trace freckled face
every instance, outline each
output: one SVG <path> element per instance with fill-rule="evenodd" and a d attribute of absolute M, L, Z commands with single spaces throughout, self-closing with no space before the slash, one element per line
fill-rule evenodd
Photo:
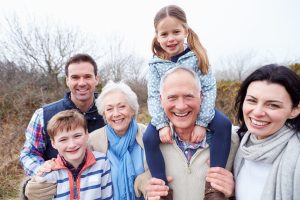
<path fill-rule="evenodd" d="M 248 87 L 245 99 L 243 103 L 243 114 L 246 126 L 251 133 L 255 135 L 259 139 L 263 139 L 273 134 L 281 128 L 285 124 L 286 120 L 297 116 L 296 112 L 300 113 L 296 109 L 292 109 L 292 102 L 291 98 L 289 94 L 283 86 L 279 84 L 269 83 L 266 81 L 254 81 Z"/>

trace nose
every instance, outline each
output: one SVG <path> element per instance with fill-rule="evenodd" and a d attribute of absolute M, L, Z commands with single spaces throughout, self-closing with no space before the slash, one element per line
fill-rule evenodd
<path fill-rule="evenodd" d="M 68 147 L 71 149 L 75 147 L 76 147 L 76 142 L 72 139 L 70 139 L 68 143 Z"/>
<path fill-rule="evenodd" d="M 170 42 L 174 41 L 174 35 L 170 34 L 168 37 L 168 42 Z"/>
<path fill-rule="evenodd" d="M 187 105 L 185 102 L 186 101 L 182 98 L 179 98 L 176 103 L 176 107 L 179 111 L 180 110 L 186 109 Z"/>
<path fill-rule="evenodd" d="M 119 109 L 118 108 L 114 108 L 113 111 L 113 116 L 115 117 L 119 115 Z"/>
<path fill-rule="evenodd" d="M 256 105 L 253 110 L 252 113 L 256 116 L 261 116 L 265 115 L 265 111 L 263 106 L 261 105 Z"/>
<path fill-rule="evenodd" d="M 79 81 L 78 85 L 82 86 L 86 84 L 85 80 L 82 76 L 79 80 Z"/>

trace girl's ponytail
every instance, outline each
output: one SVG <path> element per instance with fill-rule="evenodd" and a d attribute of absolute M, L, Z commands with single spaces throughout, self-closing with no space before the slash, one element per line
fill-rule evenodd
<path fill-rule="evenodd" d="M 188 34 L 187 41 L 189 46 L 191 50 L 195 53 L 198 60 L 198 66 L 200 70 L 203 74 L 207 74 L 208 72 L 209 62 L 207 54 L 205 49 L 200 42 L 200 41 L 196 33 L 190 28 L 188 28 Z"/>

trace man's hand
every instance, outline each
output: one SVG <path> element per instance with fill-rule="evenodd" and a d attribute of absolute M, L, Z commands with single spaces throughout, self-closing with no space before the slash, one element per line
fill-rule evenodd
<path fill-rule="evenodd" d="M 45 161 L 40 167 L 37 172 L 38 177 L 39 176 L 41 176 L 45 173 L 50 172 L 54 169 L 55 165 L 55 158 L 53 158 L 53 159 Z"/>
<path fill-rule="evenodd" d="M 162 143 L 169 143 L 171 144 L 172 142 L 171 131 L 170 127 L 164 127 L 160 129 L 159 132 L 159 136 Z"/>
<path fill-rule="evenodd" d="M 53 198 L 57 191 L 56 190 L 56 183 L 54 182 L 50 182 L 46 181 L 41 177 L 40 177 L 36 176 L 38 177 L 33 177 L 27 184 L 25 187 L 25 195 L 28 199 L 29 200 L 48 200 L 53 199 Z"/>
<path fill-rule="evenodd" d="M 167 196 L 168 194 L 169 188 L 165 183 L 163 180 L 155 178 L 151 178 L 148 183 L 147 188 L 146 186 L 147 199 L 150 200 L 160 200 L 161 196 Z M 173 178 L 169 176 L 170 177 L 167 177 L 169 184 L 173 179 Z"/>
<path fill-rule="evenodd" d="M 206 133 L 206 128 L 198 125 L 195 125 L 193 131 L 191 141 L 193 143 L 198 143 L 202 141 L 203 141 L 204 137 L 205 139 Z"/>
<path fill-rule="evenodd" d="M 213 167 L 208 170 L 207 178 L 206 176 L 206 181 L 210 182 L 212 187 L 221 192 L 227 197 L 230 197 L 234 195 L 235 184 L 233 176 L 233 174 L 229 171 L 223 168 L 217 167 Z"/>

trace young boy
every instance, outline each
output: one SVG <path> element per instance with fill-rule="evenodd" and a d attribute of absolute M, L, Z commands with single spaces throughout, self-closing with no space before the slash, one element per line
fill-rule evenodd
<path fill-rule="evenodd" d="M 47 131 L 50 137 L 52 145 L 56 150 L 57 148 L 59 154 L 55 160 L 55 167 L 53 171 L 44 175 L 43 178 L 48 181 L 55 181 L 57 184 L 57 192 L 53 199 L 66 199 L 70 200 L 87 199 L 112 199 L 113 195 L 110 170 L 110 165 L 105 154 L 90 151 L 87 147 L 88 135 L 86 122 L 82 114 L 75 110 L 67 110 L 58 113 L 51 118 L 47 126 Z"/>

